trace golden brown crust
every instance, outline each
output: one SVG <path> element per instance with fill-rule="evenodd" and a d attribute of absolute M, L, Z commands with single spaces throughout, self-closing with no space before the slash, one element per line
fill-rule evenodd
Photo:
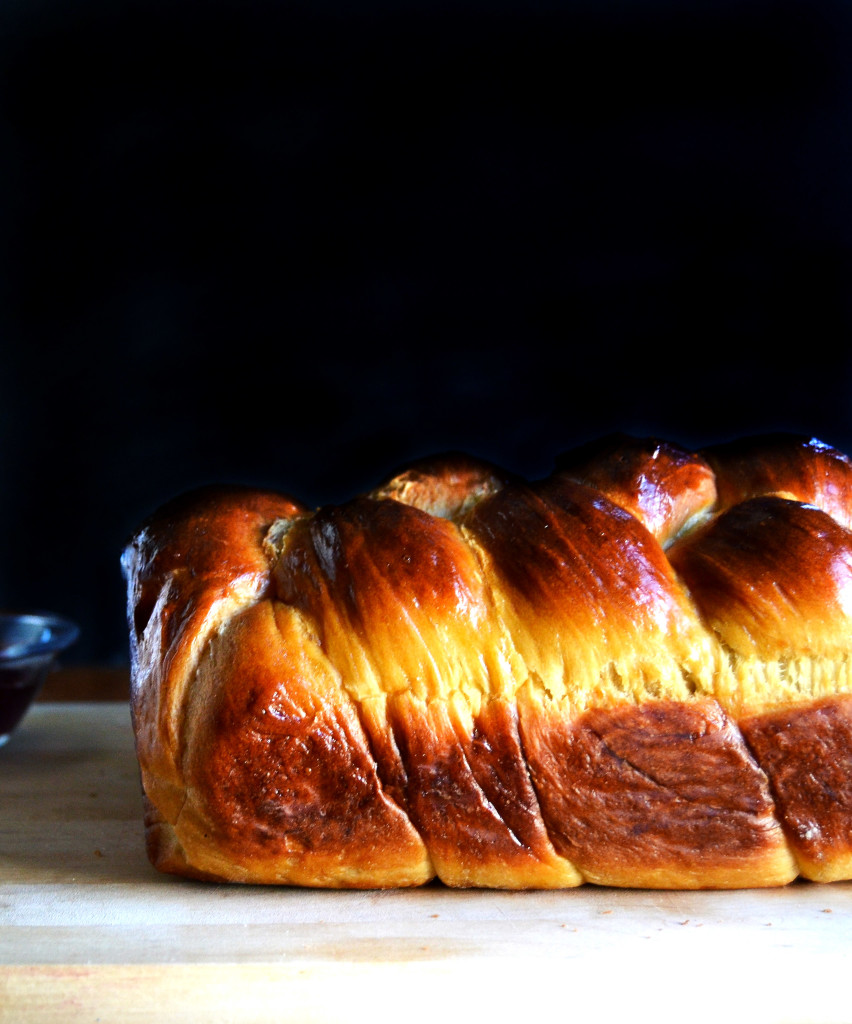
<path fill-rule="evenodd" d="M 269 588 L 270 570 L 261 542 L 271 523 L 302 514 L 301 506 L 284 496 L 235 487 L 207 487 L 183 495 L 159 509 L 140 528 L 122 553 L 122 567 L 127 580 L 131 663 L 131 708 L 145 791 L 152 805 L 151 815 L 172 819 L 179 811 L 185 796 L 185 783 L 180 762 L 183 741 L 181 734 L 185 713 L 184 698 L 206 640 L 240 608 L 255 601 Z"/>
<path fill-rule="evenodd" d="M 576 863 L 588 881 L 615 886 L 688 889 L 770 886 L 787 883 L 796 876 L 796 867 L 774 812 L 766 778 L 750 754 L 740 734 L 714 700 L 686 702 L 656 701 L 644 704 L 590 709 L 572 720 L 524 703 L 522 715 L 524 743 L 556 850 Z"/>
<path fill-rule="evenodd" d="M 774 494 L 818 506 L 847 529 L 852 527 L 852 508 L 849 497 L 852 487 L 852 463 L 847 455 L 817 439 L 785 434 L 742 438 L 707 448 L 703 454 L 713 469 L 718 491 L 720 508 L 726 508 L 750 498 Z"/>
<path fill-rule="evenodd" d="M 729 508 L 669 551 L 670 560 L 688 587 L 704 621 L 728 651 L 732 674 L 732 689 L 725 694 L 726 704 L 739 715 L 844 692 L 848 686 L 850 641 L 852 634 L 852 534 L 820 509 L 784 497 L 750 498 Z"/>
<path fill-rule="evenodd" d="M 204 879 L 337 887 L 417 886 L 435 877 L 452 886 L 539 888 L 593 884 L 677 888 L 783 885 L 794 878 L 852 879 L 852 629 L 852 469 L 846 456 L 817 441 L 782 437 L 751 439 L 694 453 L 659 439 L 615 438 L 566 454 L 548 479 L 528 483 L 474 458 L 454 454 L 423 460 L 349 503 L 310 511 L 287 496 L 243 488 L 204 489 L 165 506 L 145 523 L 124 552 L 133 675 L 132 712 L 145 799 L 148 854 L 158 869 Z"/>
<path fill-rule="evenodd" d="M 406 770 L 406 808 L 429 850 L 438 877 L 446 884 L 459 887 L 475 885 L 496 888 L 553 888 L 577 885 L 582 880 L 574 866 L 557 855 L 549 839 L 522 753 L 513 708 L 502 701 L 489 702 L 471 723 L 469 710 L 461 699 L 422 701 L 406 693 L 396 695 L 389 701 L 389 717 Z"/>
<path fill-rule="evenodd" d="M 182 844 L 205 850 L 204 836 L 216 835 L 209 859 L 199 864 L 210 876 L 236 874 L 252 881 L 316 885 L 360 886 L 365 881 L 386 886 L 420 884 L 433 876 L 425 847 L 405 814 L 384 791 L 355 708 L 341 690 L 339 678 L 305 630 L 303 623 L 293 609 L 265 600 L 243 610 L 212 643 L 199 669 L 188 710 L 187 749 L 184 764 L 188 795 L 174 828 Z"/>
<path fill-rule="evenodd" d="M 511 477 L 490 464 L 462 453 L 446 453 L 422 459 L 399 473 L 373 491 L 371 496 L 379 500 L 389 498 L 441 518 L 453 519 L 461 516 L 483 499 L 497 492 Z"/>
<path fill-rule="evenodd" d="M 665 548 L 691 521 L 708 513 L 717 502 L 716 478 L 710 465 L 702 455 L 658 438 L 635 438 L 622 435 L 613 435 L 563 455 L 558 464 L 561 471 L 571 478 L 595 488 L 636 517 Z"/>
<path fill-rule="evenodd" d="M 743 733 L 768 776 L 781 820 L 803 877 L 816 881 L 827 882 L 852 878 L 852 772 L 849 767 L 852 747 L 852 698 L 845 696 L 824 699 L 806 707 L 791 707 L 746 719 L 741 722 Z"/>
<path fill-rule="evenodd" d="M 558 476 L 535 487 L 519 485 L 506 488 L 472 512 L 464 524 L 485 566 L 500 619 L 523 663 L 522 681 L 529 673 L 552 701 L 565 701 L 570 714 L 591 706 L 650 699 L 689 699 L 696 693 L 712 693 L 718 653 L 658 543 L 639 521 L 592 488 Z"/>

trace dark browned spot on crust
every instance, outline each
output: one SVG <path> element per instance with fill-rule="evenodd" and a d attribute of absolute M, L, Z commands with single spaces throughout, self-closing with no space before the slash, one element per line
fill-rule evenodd
<path fill-rule="evenodd" d="M 335 864 L 344 853 L 352 866 L 371 865 L 379 847 L 402 862 L 417 858 L 419 844 L 406 817 L 383 791 L 369 746 L 353 707 L 313 671 L 313 666 L 282 641 L 271 605 L 264 601 L 246 610 L 233 624 L 227 682 L 198 712 L 195 723 L 197 734 L 185 764 L 187 776 L 203 801 L 203 811 L 220 849 L 229 849 L 236 862 L 311 852 Z"/>
<path fill-rule="evenodd" d="M 389 715 L 408 778 L 405 805 L 434 862 L 440 878 L 454 885 L 464 878 L 470 884 L 479 884 L 481 868 L 496 864 L 507 881 L 530 868 L 540 856 L 553 856 L 523 759 L 512 708 L 503 701 L 488 706 L 478 718 L 472 733 L 458 720 L 449 701 L 418 702 L 402 695 L 389 701 Z"/>
<path fill-rule="evenodd" d="M 365 706 L 355 708 L 359 714 L 363 730 L 376 766 L 378 777 L 387 796 L 410 817 L 407 797 L 409 781 L 396 740 L 394 733 L 387 720 L 383 709 L 377 709 L 376 714 L 370 714 L 370 709 Z"/>
<path fill-rule="evenodd" d="M 532 785 L 520 741 L 515 703 L 504 700 L 495 700 L 486 704 L 475 718 L 473 733 L 468 733 L 463 723 L 454 721 L 458 738 L 473 777 L 483 793 L 520 844 L 535 853 L 550 852 L 550 846 L 535 792 Z"/>
<path fill-rule="evenodd" d="M 741 722 L 741 728 L 758 761 L 769 778 L 780 817 L 790 842 L 803 862 L 816 866 L 829 862 L 834 857 L 852 852 L 852 697 L 842 696 L 827 699 L 812 707 L 787 709 L 751 717 Z"/>
<path fill-rule="evenodd" d="M 474 776 L 456 735 L 446 702 L 420 703 L 403 696 L 389 701 L 389 717 L 408 777 L 407 806 L 415 827 L 427 846 L 441 876 L 441 864 L 466 859 L 473 864 L 492 859 L 500 860 L 517 854 L 520 844 L 489 802 Z"/>
<path fill-rule="evenodd" d="M 275 707 L 268 694 L 253 692 L 250 679 L 245 679 L 245 702 L 228 700 L 217 717 L 206 757 L 198 775 L 210 814 L 223 836 L 243 853 L 249 848 L 287 851 L 319 849 L 336 850 L 365 836 L 376 837 L 387 824 L 388 810 L 380 790 L 373 763 L 360 736 L 352 734 L 351 723 L 330 705 L 306 715 L 302 708 L 289 715 Z"/>
<path fill-rule="evenodd" d="M 522 712 L 522 734 L 544 818 L 557 851 L 575 862 L 583 872 L 595 877 L 640 877 L 644 870 L 657 867 L 697 871 L 711 859 L 715 866 L 735 865 L 752 856 L 759 857 L 778 841 L 771 799 L 765 777 L 717 703 L 709 700 L 694 703 L 662 702 L 587 711 L 572 722 L 539 715 L 527 707 Z"/>

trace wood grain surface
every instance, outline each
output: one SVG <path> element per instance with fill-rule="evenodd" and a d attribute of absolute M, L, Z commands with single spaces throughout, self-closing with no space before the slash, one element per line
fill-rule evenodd
<path fill-rule="evenodd" d="M 39 701 L 0 753 L 0 1022 L 233 1021 L 337 1022 L 360 1021 L 512 1020 L 559 1006 L 580 1019 L 613 1020 L 727 1020 L 844 1024 L 852 1019 L 846 974 L 852 953 L 852 884 L 797 883 L 784 889 L 699 893 L 616 890 L 588 887 L 560 892 L 453 891 L 436 885 L 409 891 L 334 892 L 202 884 L 159 875 L 149 866 L 144 852 L 140 794 L 127 701 L 66 699 Z"/>

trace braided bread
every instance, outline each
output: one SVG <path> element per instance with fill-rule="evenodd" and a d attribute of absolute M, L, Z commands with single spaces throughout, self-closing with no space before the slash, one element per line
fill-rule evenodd
<path fill-rule="evenodd" d="M 144 795 L 147 853 L 157 869 L 201 879 L 340 888 L 418 886 L 435 878 L 453 887 L 564 888 L 584 883 L 639 888 L 729 888 L 783 885 L 798 877 L 824 882 L 852 878 L 852 467 L 846 455 L 818 441 L 780 435 L 744 439 L 693 452 L 666 441 L 618 435 L 564 454 L 547 479 L 528 481 L 460 453 L 422 460 L 371 492 L 339 505 L 310 509 L 286 495 L 242 487 L 207 487 L 183 495 L 158 510 L 138 529 L 121 556 L 128 594 L 132 682 L 131 710 Z"/>

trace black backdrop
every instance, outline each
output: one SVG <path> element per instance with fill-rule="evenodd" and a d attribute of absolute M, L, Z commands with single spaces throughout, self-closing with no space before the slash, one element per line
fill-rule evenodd
<path fill-rule="evenodd" d="M 7 5 L 0 15 L 0 605 L 50 608 L 78 619 L 84 632 L 70 660 L 120 665 L 127 657 L 119 552 L 130 530 L 163 499 L 202 482 L 224 480 L 273 485 L 315 505 L 343 499 L 418 454 L 462 447 L 530 476 L 543 475 L 563 448 L 614 430 L 658 435 L 695 446 L 746 432 L 793 429 L 852 450 L 849 349 L 852 137 L 851 12 L 842 3 L 500 3 L 266 3 L 43 2 Z"/>

